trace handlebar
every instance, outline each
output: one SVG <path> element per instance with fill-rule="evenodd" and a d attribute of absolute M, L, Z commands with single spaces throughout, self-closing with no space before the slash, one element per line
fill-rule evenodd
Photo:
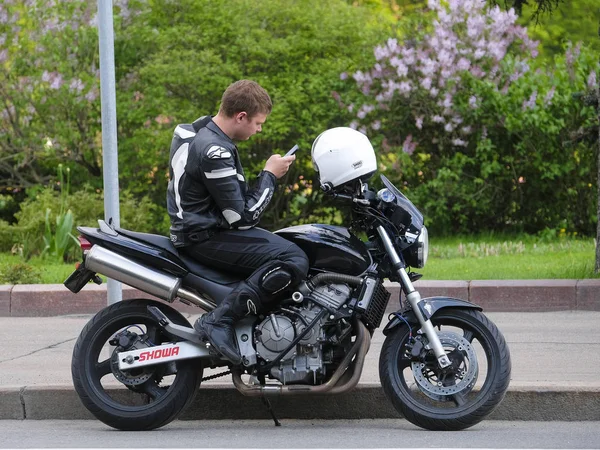
<path fill-rule="evenodd" d="M 333 198 L 338 198 L 351 201 L 355 203 L 367 206 L 371 206 L 371 201 L 367 199 L 362 198 L 358 198 L 358 197 L 345 194 L 333 193 L 332 194 Z"/>

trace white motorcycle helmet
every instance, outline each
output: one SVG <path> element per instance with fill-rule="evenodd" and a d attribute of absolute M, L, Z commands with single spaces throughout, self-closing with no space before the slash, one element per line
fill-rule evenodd
<path fill-rule="evenodd" d="M 367 136 L 360 132 L 348 127 L 337 127 L 325 131 L 318 136 L 313 143 L 311 152 L 313 167 L 318 173 L 321 186 L 324 191 L 328 191 L 360 178 L 367 178 L 375 172 L 377 168 L 375 152 Z"/>

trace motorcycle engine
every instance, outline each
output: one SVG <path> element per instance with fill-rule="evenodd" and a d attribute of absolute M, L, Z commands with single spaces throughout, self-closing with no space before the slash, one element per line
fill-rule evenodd
<path fill-rule="evenodd" d="M 305 300 L 302 304 L 289 309 L 283 308 L 268 316 L 256 327 L 255 340 L 257 355 L 268 362 L 273 360 L 292 343 L 292 342 L 318 315 L 322 311 L 323 307 L 309 300 Z M 270 375 L 284 384 L 303 383 L 316 384 L 318 376 L 325 376 L 325 370 L 323 362 L 323 344 L 326 340 L 323 326 L 329 318 L 323 317 L 301 341 L 283 357 L 277 366 L 271 369 Z M 350 287 L 344 284 L 332 284 L 318 287 L 310 294 L 332 309 L 338 309 L 349 299 L 352 291 Z"/>

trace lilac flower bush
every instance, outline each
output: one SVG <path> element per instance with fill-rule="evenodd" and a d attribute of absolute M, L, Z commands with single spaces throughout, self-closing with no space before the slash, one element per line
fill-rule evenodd
<path fill-rule="evenodd" d="M 56 168 L 63 166 L 72 174 L 71 183 L 79 189 L 85 184 L 89 192 L 69 194 L 70 208 L 78 225 L 87 217 L 98 217 L 102 214 L 101 137 L 98 58 L 97 3 L 92 0 L 4 0 L 0 4 L 0 193 L 13 200 L 9 209 L 0 204 L 0 251 L 17 250 L 26 258 L 40 254 L 46 245 L 55 246 L 51 236 L 64 236 L 69 242 L 68 233 L 73 225 L 72 216 L 62 210 L 63 200 L 55 193 L 64 186 L 56 176 Z M 116 0 L 115 5 L 115 28 L 121 39 L 116 39 L 116 53 L 122 46 L 121 41 L 132 42 L 125 33 L 131 16 L 128 0 Z M 136 206 L 147 201 L 136 199 Z M 23 211 L 28 208 L 32 213 L 23 215 Z M 46 221 L 48 217 L 58 219 Z"/>
<path fill-rule="evenodd" d="M 64 162 L 71 166 L 78 165 L 85 170 L 73 172 L 82 179 L 101 174 L 100 162 L 101 154 L 99 138 L 100 128 L 99 74 L 96 2 L 88 0 L 75 0 L 67 2 L 52 0 L 4 0 L 0 5 L 0 133 L 0 150 L 4 156 L 0 169 L 2 174 L 0 187 L 21 189 L 47 180 L 53 176 L 57 163 Z M 115 8 L 122 16 L 121 23 L 130 16 L 127 0 L 119 0 Z"/>
<path fill-rule="evenodd" d="M 497 7 L 489 9 L 479 0 L 428 1 L 429 10 L 418 24 L 410 29 L 404 42 L 392 39 L 374 49 L 376 62 L 372 68 L 351 75 L 361 94 L 344 108 L 355 112 L 356 119 L 349 125 L 367 134 L 378 145 L 380 167 L 426 210 L 431 227 L 443 232 L 506 229 L 534 232 L 561 224 L 573 231 L 593 232 L 593 217 L 589 213 L 594 201 L 594 160 L 591 148 L 568 148 L 569 134 L 593 120 L 593 111 L 582 107 L 571 95 L 594 81 L 598 63 L 587 49 L 570 46 L 563 58 L 558 58 L 553 69 L 536 62 L 537 43 L 529 38 L 526 29 L 517 25 L 514 11 L 503 12 Z M 565 189 L 556 189 L 563 182 Z"/>
<path fill-rule="evenodd" d="M 419 129 L 430 128 L 441 131 L 437 139 L 448 143 L 457 140 L 462 142 L 470 133 L 464 133 L 461 126 L 463 119 L 455 104 L 463 93 L 463 79 L 466 74 L 494 85 L 502 89 L 508 89 L 529 67 L 528 59 L 537 55 L 537 43 L 529 39 L 525 28 L 515 25 L 517 17 L 512 10 L 503 13 L 497 6 L 486 12 L 484 2 L 473 0 L 462 1 L 452 0 L 447 8 L 435 0 L 429 0 L 429 4 L 433 30 L 419 35 L 418 45 L 412 40 L 403 44 L 393 38 L 375 49 L 376 65 L 366 73 L 356 72 L 353 77 L 360 89 L 369 99 L 359 106 L 353 104 L 348 107 L 357 110 L 357 120 L 350 125 L 355 128 L 363 124 L 363 131 L 373 130 L 373 124 L 367 120 L 380 112 L 401 106 L 407 109 L 402 129 L 415 127 Z M 518 55 L 517 70 L 508 76 L 502 65 L 509 50 Z M 388 137 L 389 145 L 407 139 L 408 135 L 399 134 Z M 471 94 L 468 99 L 470 107 L 477 108 L 479 98 Z M 394 129 L 398 125 L 397 119 L 383 121 Z"/>

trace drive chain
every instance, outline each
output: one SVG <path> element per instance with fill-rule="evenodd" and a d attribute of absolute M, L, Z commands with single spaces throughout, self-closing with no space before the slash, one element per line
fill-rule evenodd
<path fill-rule="evenodd" d="M 201 381 L 203 382 L 214 379 L 231 374 L 233 372 L 229 371 L 227 371 L 221 373 L 205 377 L 203 377 Z"/>

